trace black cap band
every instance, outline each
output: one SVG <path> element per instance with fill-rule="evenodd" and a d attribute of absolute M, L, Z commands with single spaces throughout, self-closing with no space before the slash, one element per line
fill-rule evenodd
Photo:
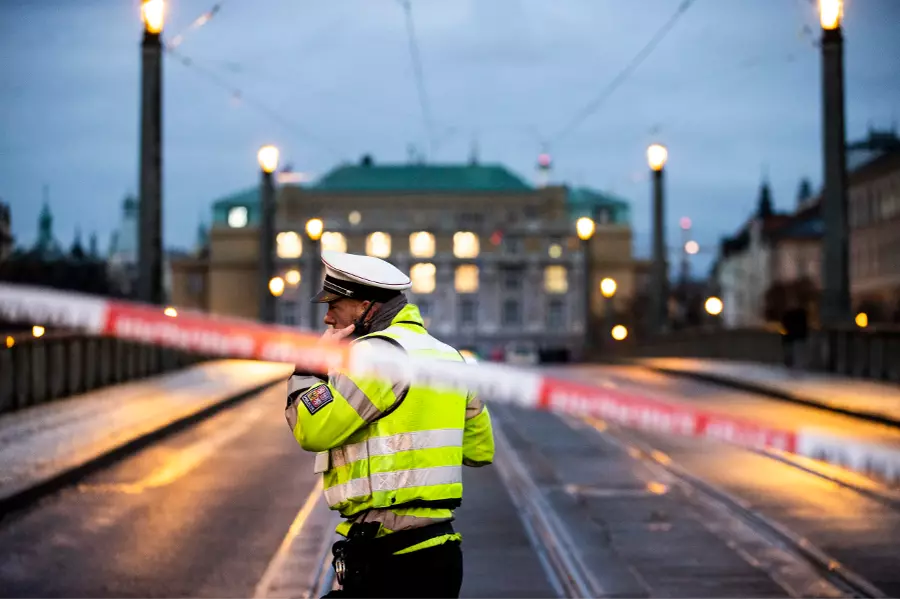
<path fill-rule="evenodd" d="M 348 298 L 362 300 L 367 300 L 377 302 L 384 302 L 393 298 L 401 293 L 397 290 L 393 290 L 366 285 L 361 283 L 336 279 L 327 274 L 323 283 L 323 291 L 335 295 Z"/>

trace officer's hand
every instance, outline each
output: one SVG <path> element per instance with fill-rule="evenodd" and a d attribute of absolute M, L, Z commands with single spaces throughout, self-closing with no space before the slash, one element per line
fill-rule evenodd
<path fill-rule="evenodd" d="M 320 339 L 321 342 L 329 343 L 336 343 L 347 337 L 353 332 L 356 325 L 352 324 L 342 329 L 336 329 L 332 328 L 325 331 L 322 335 Z"/>

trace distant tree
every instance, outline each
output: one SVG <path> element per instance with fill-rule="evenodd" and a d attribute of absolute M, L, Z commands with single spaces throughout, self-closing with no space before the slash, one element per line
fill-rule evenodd
<path fill-rule="evenodd" d="M 804 177 L 800 182 L 797 195 L 797 205 L 798 207 L 810 198 L 812 197 L 812 187 L 809 179 Z"/>

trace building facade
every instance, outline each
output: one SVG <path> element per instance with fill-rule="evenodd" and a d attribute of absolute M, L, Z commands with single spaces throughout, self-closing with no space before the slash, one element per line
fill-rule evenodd
<path fill-rule="evenodd" d="M 636 285 L 628 207 L 624 201 L 590 190 L 556 186 L 534 187 L 501 166 L 472 163 L 463 165 L 377 165 L 368 156 L 358 164 L 339 166 L 309 186 L 279 185 L 277 192 L 276 229 L 277 273 L 286 284 L 276 303 L 279 322 L 308 329 L 324 330 L 325 305 L 311 305 L 309 299 L 320 287 L 323 275 L 314 243 L 305 235 L 307 220 L 321 218 L 325 226 L 320 248 L 382 257 L 411 275 L 410 301 L 418 305 L 432 333 L 442 341 L 486 355 L 497 355 L 512 346 L 524 346 L 535 352 L 581 354 L 586 338 L 585 284 L 592 290 L 591 309 L 599 321 L 605 311 L 628 306 Z M 253 319 L 258 317 L 258 190 L 254 188 L 214 203 L 213 220 L 203 252 L 172 262 L 172 300 L 177 305 Z M 589 215 L 598 223 L 595 235 L 584 245 L 575 235 L 575 220 Z M 598 289 L 603 277 L 617 280 L 617 297 L 605 303 Z M 585 272 L 585 248 L 591 252 L 592 273 Z"/>
<path fill-rule="evenodd" d="M 5 260 L 11 256 L 14 245 L 14 239 L 11 232 L 11 213 L 9 205 L 0 200 L 0 261 Z"/>

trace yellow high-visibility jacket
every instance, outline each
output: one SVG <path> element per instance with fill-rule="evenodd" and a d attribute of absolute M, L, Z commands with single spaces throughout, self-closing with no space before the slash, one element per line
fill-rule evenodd
<path fill-rule="evenodd" d="M 290 378 L 286 418 L 296 440 L 306 450 L 317 452 L 316 471 L 322 473 L 326 502 L 346 519 L 336 530 L 344 536 L 363 513 L 366 522 L 381 522 L 378 536 L 450 520 L 462 497 L 462 466 L 483 466 L 493 462 L 494 444 L 489 412 L 481 400 L 462 391 L 436 390 L 398 381 L 336 373 L 329 376 L 296 373 Z M 406 304 L 386 329 L 359 337 L 353 344 L 390 344 L 413 356 L 452 361 L 464 361 L 459 352 L 428 334 L 416 305 Z M 418 550 L 461 538 L 457 532 L 427 540 L 400 552 Z"/>

